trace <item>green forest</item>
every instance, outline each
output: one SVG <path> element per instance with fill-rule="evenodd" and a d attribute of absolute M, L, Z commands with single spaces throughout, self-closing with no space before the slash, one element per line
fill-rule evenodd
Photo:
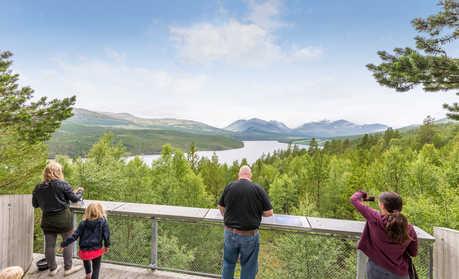
<path fill-rule="evenodd" d="M 434 124 L 432 118 L 426 118 L 423 125 L 415 130 L 401 133 L 396 130 L 388 129 L 383 133 L 363 136 L 352 140 L 347 139 L 331 140 L 320 146 L 313 139 L 308 149 L 300 149 L 293 144 L 289 149 L 264 156 L 252 164 L 253 180 L 265 187 L 269 194 L 276 213 L 363 220 L 350 204 L 349 198 L 357 189 L 364 189 L 375 195 L 383 191 L 395 191 L 401 194 L 405 203 L 404 211 L 410 222 L 431 233 L 434 225 L 459 229 L 459 124 Z M 122 158 L 126 148 L 115 140 L 113 134 L 108 133 L 102 136 L 86 156 L 85 160 L 60 156 L 56 159 L 63 165 L 66 180 L 75 186 L 80 185 L 85 187 L 85 199 L 91 199 L 215 208 L 218 198 L 226 184 L 236 178 L 240 165 L 248 163 L 243 159 L 230 165 L 220 164 L 216 155 L 209 159 L 196 157 L 196 147 L 191 146 L 186 155 L 182 150 L 166 145 L 162 148 L 161 158 L 148 167 L 139 157 L 126 163 Z M 265 230 L 262 235 L 260 278 L 279 278 L 280 274 L 291 273 L 290 278 L 303 278 L 304 274 L 309 274 L 311 278 L 335 275 L 341 278 L 355 278 L 355 239 Z M 219 274 L 220 269 L 222 248 L 222 229 L 219 225 L 179 222 L 163 219 L 159 224 L 159 266 Z M 151 220 L 142 218 L 129 218 L 121 216 L 108 216 L 113 234 L 113 250 L 105 259 L 144 265 L 149 265 Z M 42 238 L 39 227 L 40 216 L 37 212 L 35 249 L 40 252 Z M 420 256 L 417 260 L 422 273 L 426 258 Z M 337 259 L 341 259 L 341 268 L 331 269 Z M 32 187 L 22 188 L 21 192 L 30 193 Z M 33 182 L 41 181 L 38 174 Z"/>
<path fill-rule="evenodd" d="M 459 124 L 459 103 L 444 104 L 450 123 L 437 123 L 430 117 L 426 117 L 419 128 L 403 131 L 388 129 L 381 133 L 349 138 L 332 139 L 319 143 L 312 139 L 307 150 L 294 145 L 285 150 L 265 155 L 252 164 L 253 181 L 263 186 L 269 194 L 276 214 L 285 214 L 363 220 L 348 200 L 355 191 L 362 189 L 375 196 L 384 191 L 394 191 L 400 193 L 404 201 L 403 212 L 410 222 L 431 233 L 435 225 L 459 230 Z M 109 132 L 99 131 L 93 135 L 98 141 L 91 146 L 73 148 L 73 158 L 58 155 L 57 160 L 63 165 L 65 178 L 71 185 L 85 187 L 85 199 L 214 208 L 225 185 L 236 178 L 240 166 L 248 163 L 243 158 L 229 165 L 220 163 L 216 154 L 211 158 L 198 158 L 197 151 L 203 144 L 199 138 L 190 146 L 181 145 L 180 149 L 167 144 L 162 146 L 161 157 L 149 167 L 138 157 L 128 162 L 122 158 L 127 155 L 126 145 L 131 144 Z M 76 96 L 61 99 L 33 98 L 33 88 L 19 86 L 19 75 L 12 70 L 12 52 L 0 50 L 0 194 L 30 194 L 39 182 L 50 151 L 47 143 L 65 120 L 71 118 Z M 446 54 L 445 46 L 458 38 L 457 26 L 459 3 L 446 0 L 440 2 L 442 11 L 425 19 L 419 18 L 412 20 L 413 27 L 425 36 L 416 36 L 416 48 L 395 48 L 393 52 L 380 51 L 381 65 L 367 64 L 378 84 L 400 91 L 408 91 L 419 85 L 431 92 L 459 90 L 459 60 Z M 339 236 L 262 230 L 259 278 L 355 278 L 356 256 L 356 239 Z M 219 274 L 221 265 L 223 238 L 221 225 L 159 220 L 159 267 Z M 104 259 L 145 266 L 150 264 L 151 220 L 139 217 L 108 216 L 112 232 L 112 250 Z M 425 276 L 429 259 L 425 246 L 421 246 L 420 256 L 416 257 L 416 265 L 421 276 Z M 40 213 L 37 209 L 35 221 L 35 252 L 42 251 L 42 237 L 40 227 Z M 51 152 L 58 153 L 64 152 L 58 148 Z"/>

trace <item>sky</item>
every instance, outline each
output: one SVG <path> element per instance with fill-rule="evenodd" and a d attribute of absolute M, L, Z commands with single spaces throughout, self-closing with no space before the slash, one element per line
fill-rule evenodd
<path fill-rule="evenodd" d="M 351 0 L 308 1 L 296 0 L 238 1 L 198 0 L 92 1 L 86 0 L 72 1 L 52 0 L 18 1 L 0 0 L 0 7 L 6 8 L 0 17 L 0 49 L 13 51 L 13 70 L 21 75 L 21 84 L 31 86 L 35 91 L 35 97 L 60 98 L 77 95 L 77 107 L 99 111 L 131 113 L 139 117 L 192 119 L 222 128 L 239 119 L 257 118 L 281 121 L 292 128 L 311 121 L 346 119 L 358 123 L 382 123 L 396 128 L 420 122 L 429 114 L 438 120 L 446 116 L 441 104 L 458 101 L 453 92 L 424 93 L 420 87 L 404 94 L 379 86 L 364 65 L 379 62 L 377 51 L 414 45 L 415 32 L 410 23 L 413 18 L 426 17 L 439 11 L 436 0 L 387 0 L 383 1 Z M 452 54 L 459 55 L 459 48 L 451 48 Z"/>

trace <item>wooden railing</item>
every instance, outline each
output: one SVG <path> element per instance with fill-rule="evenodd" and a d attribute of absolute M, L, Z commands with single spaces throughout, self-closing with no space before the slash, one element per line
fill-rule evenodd
<path fill-rule="evenodd" d="M 158 255 L 162 254 L 158 246 L 158 224 L 170 222 L 185 224 L 195 223 L 213 225 L 215 229 L 222 230 L 222 217 L 217 209 L 200 208 L 120 202 L 98 201 L 103 205 L 109 216 L 128 220 L 138 218 L 136 219 L 150 220 L 151 224 L 150 237 L 150 244 L 149 266 L 154 269 L 160 269 L 212 276 L 217 276 L 218 268 L 210 271 L 198 266 L 193 266 L 194 270 L 165 266 L 158 262 Z M 355 246 L 364 226 L 364 222 L 359 221 L 276 214 L 272 217 L 263 218 L 261 226 L 262 236 L 270 233 L 278 232 L 284 236 L 298 237 L 298 233 L 307 237 L 320 237 L 325 240 L 323 237 L 336 239 L 338 243 L 347 241 L 346 250 L 342 253 L 347 258 L 354 257 L 352 270 L 355 270 L 354 278 L 364 278 L 367 257 L 362 253 L 356 252 Z M 416 260 L 420 265 L 422 278 L 433 278 L 432 266 L 433 248 L 434 237 L 415 226 L 422 252 Z M 71 208 L 76 215 L 81 214 L 86 206 L 93 201 L 87 200 L 82 203 L 72 204 Z M 128 259 L 113 260 L 122 264 L 131 264 Z M 333 265 L 329 268 L 337 269 L 342 268 L 343 270 L 350 267 Z M 338 269 L 324 274 L 340 274 Z M 200 232 L 191 228 L 190 233 L 199 234 Z M 308 247 L 298 247 L 298 249 L 308 249 Z M 220 238 L 214 241 L 223 241 L 223 237 Z M 318 274 L 314 269 L 311 273 Z"/>
<path fill-rule="evenodd" d="M 459 278 L 459 231 L 446 228 L 434 227 L 434 235 L 436 240 L 434 246 L 434 261 L 433 265 L 434 273 L 434 278 L 442 279 L 443 278 Z"/>
<path fill-rule="evenodd" d="M 32 261 L 33 253 L 34 211 L 31 204 L 32 199 L 30 195 L 0 195 L 0 270 L 9 266 L 21 266 L 24 270 L 28 269 Z"/>

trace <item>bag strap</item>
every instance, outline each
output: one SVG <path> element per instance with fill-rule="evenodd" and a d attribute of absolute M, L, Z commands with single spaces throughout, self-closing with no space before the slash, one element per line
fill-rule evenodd
<path fill-rule="evenodd" d="M 408 256 L 408 267 L 409 275 L 410 279 L 419 279 L 415 266 L 413 263 L 412 257 L 410 255 L 406 255 Z"/>

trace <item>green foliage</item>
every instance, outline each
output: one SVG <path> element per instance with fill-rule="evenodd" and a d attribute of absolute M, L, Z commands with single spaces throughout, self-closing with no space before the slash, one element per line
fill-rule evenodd
<path fill-rule="evenodd" d="M 61 99 L 54 99 L 49 102 L 45 96 L 36 101 L 32 101 L 34 91 L 29 87 L 19 87 L 19 75 L 14 73 L 10 68 L 12 64 L 12 53 L 7 51 L 0 51 L 0 193 L 29 193 L 34 184 L 39 181 L 39 177 L 46 163 L 47 157 L 47 147 L 43 144 L 60 125 L 61 121 L 71 116 L 72 106 L 75 101 L 75 97 Z"/>
<path fill-rule="evenodd" d="M 178 238 L 172 235 L 173 236 L 164 236 L 159 238 L 158 244 L 158 248 L 161 253 L 161 259 L 165 259 L 159 263 L 163 266 L 168 266 L 185 270 L 191 270 L 191 264 L 195 258 L 194 254 L 196 251 L 186 246 L 180 245 Z"/>
<path fill-rule="evenodd" d="M 349 219 L 362 219 L 349 202 L 349 198 L 357 189 L 364 189 L 375 195 L 388 190 L 399 191 L 405 201 L 404 212 L 411 222 L 430 232 L 433 226 L 442 226 L 459 229 L 459 125 L 438 125 L 431 121 L 427 121 L 421 128 L 402 133 L 390 130 L 374 135 L 365 135 L 359 138 L 335 140 L 322 148 L 318 146 L 305 150 L 292 148 L 263 156 L 252 165 L 253 180 L 267 189 L 276 213 Z M 213 207 L 226 184 L 236 178 L 239 168 L 247 160 L 235 161 L 232 165 L 220 164 L 217 157 L 195 159 L 168 145 L 163 146 L 161 157 L 150 166 L 137 157 L 127 162 L 123 158 L 125 150 L 122 144 L 114 138 L 113 134 L 104 134 L 91 149 L 85 159 L 59 156 L 58 160 L 64 167 L 65 178 L 72 184 L 85 186 L 87 199 L 112 200 L 197 207 Z M 311 278 L 324 278 L 328 276 L 343 278 L 355 276 L 355 257 L 349 257 L 356 247 L 353 241 L 335 238 L 263 231 L 263 243 L 260 257 L 262 264 L 260 271 L 261 278 L 278 278 L 288 272 L 288 278 L 303 278 L 305 273 Z M 185 223 L 159 219 L 159 262 L 161 266 L 188 269 L 199 267 L 200 272 L 220 273 L 222 253 L 222 235 L 221 226 L 202 223 Z M 114 252 L 107 255 L 107 259 L 149 264 L 151 219 L 114 217 L 109 219 L 112 227 Z M 36 248 L 40 248 L 40 235 L 36 234 Z M 333 270 L 338 262 L 342 268 Z"/>
<path fill-rule="evenodd" d="M 426 36 L 415 36 L 416 46 L 416 50 L 408 47 L 404 48 L 394 48 L 394 55 L 384 51 L 379 51 L 378 54 L 383 62 L 379 65 L 369 64 L 367 66 L 379 84 L 401 91 L 407 91 L 413 88 L 417 85 L 422 85 L 424 90 L 429 91 L 442 91 L 455 90 L 459 89 L 459 59 L 447 55 L 445 46 L 452 43 L 459 38 L 459 3 L 455 0 L 441 0 L 438 4 L 442 7 L 442 11 L 425 19 L 417 18 L 412 21 L 412 25 L 418 32 L 426 34 Z M 448 118 L 459 120 L 459 107 L 458 102 L 450 105 L 446 104 L 443 106 L 449 111 Z"/>
<path fill-rule="evenodd" d="M 209 193 L 212 197 L 213 204 L 216 205 L 219 198 L 224 188 L 229 182 L 225 178 L 226 169 L 219 164 L 217 155 L 214 153 L 210 160 L 206 158 L 202 158 L 199 162 L 198 167 L 198 172 L 199 176 L 203 179 L 203 181 L 206 186 Z"/>
<path fill-rule="evenodd" d="M 19 87 L 18 82 L 19 78 L 19 74 L 14 74 L 10 67 L 13 61 L 9 60 L 13 54 L 7 51 L 2 53 L 0 50 L 0 127 L 14 127 L 19 134 L 21 140 L 25 140 L 31 143 L 35 143 L 44 141 L 50 138 L 51 134 L 60 127 L 60 122 L 73 115 L 71 106 L 75 103 L 75 96 L 61 100 L 55 99 L 48 101 L 46 97 L 42 97 L 36 102 L 31 101 L 34 91 L 29 87 Z"/>
<path fill-rule="evenodd" d="M 285 213 L 290 214 L 292 210 L 298 203 L 298 199 L 299 197 L 298 192 L 298 188 L 294 184 L 292 178 L 285 174 L 283 174 L 277 177 L 276 177 L 270 187 L 270 193 L 273 206 L 275 211 Z"/>

